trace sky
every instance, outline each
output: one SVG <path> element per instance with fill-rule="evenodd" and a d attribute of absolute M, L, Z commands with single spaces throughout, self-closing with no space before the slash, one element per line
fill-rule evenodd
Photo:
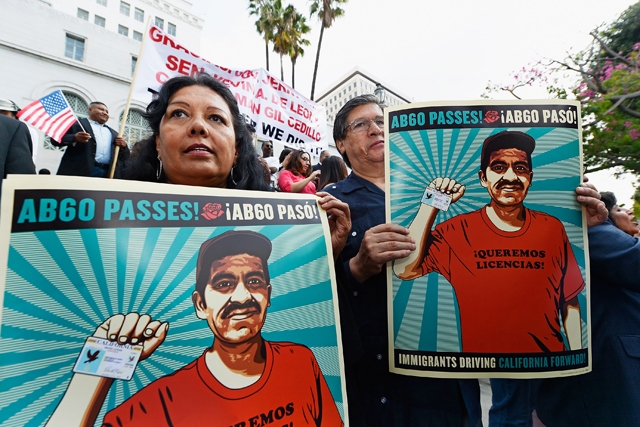
<path fill-rule="evenodd" d="M 589 32 L 596 27 L 614 21 L 634 0 L 488 0 L 483 2 L 475 0 L 428 1 L 424 0 L 349 0 L 343 7 L 346 13 L 324 32 L 315 95 L 316 99 L 357 68 L 412 102 L 479 99 L 489 82 L 508 83 L 516 70 L 545 58 L 564 60 L 568 53 L 580 51 L 591 43 Z M 264 41 L 255 29 L 255 17 L 248 15 L 248 0 L 189 0 L 193 5 L 192 12 L 205 20 L 199 53 L 210 62 L 230 68 L 243 69 L 266 68 Z M 311 43 L 297 63 L 295 88 L 309 98 L 320 27 L 318 20 L 314 17 L 307 20 L 312 29 L 307 38 Z M 626 202 L 633 193 L 632 179 L 615 180 L 608 171 L 591 175 L 591 180 L 602 190 L 615 191 L 621 203 Z M 283 4 L 291 4 L 308 16 L 310 0 L 283 0 Z M 528 99 L 548 98 L 543 88 L 534 88 L 521 93 Z M 270 72 L 279 78 L 280 68 L 278 54 L 270 53 Z M 291 86 L 291 66 L 288 58 L 284 58 L 284 81 Z M 512 96 L 506 93 L 490 94 L 493 99 L 513 100 Z"/>

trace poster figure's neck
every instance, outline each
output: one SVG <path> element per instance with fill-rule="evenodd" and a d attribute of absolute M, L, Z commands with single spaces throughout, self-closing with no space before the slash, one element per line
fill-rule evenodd
<path fill-rule="evenodd" d="M 264 341 L 261 335 L 260 334 L 248 341 L 238 344 L 225 342 L 219 339 L 214 340 L 212 348 L 207 351 L 205 358 L 207 367 L 213 376 L 224 386 L 231 389 L 237 389 L 249 386 L 257 382 L 260 378 L 264 371 L 266 363 L 266 357 L 264 349 Z"/>
<path fill-rule="evenodd" d="M 515 232 L 521 230 L 525 223 L 526 219 L 526 210 L 523 203 L 511 206 L 502 205 L 492 200 L 490 204 L 486 206 L 486 212 L 487 216 L 494 226 L 500 230 L 507 232 Z"/>

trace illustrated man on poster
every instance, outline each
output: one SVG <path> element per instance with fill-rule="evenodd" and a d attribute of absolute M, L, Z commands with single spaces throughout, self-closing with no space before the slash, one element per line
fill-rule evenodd
<path fill-rule="evenodd" d="M 491 201 L 482 209 L 450 218 L 432 229 L 439 209 L 429 204 L 429 196 L 439 192 L 451 195 L 451 204 L 464 196 L 465 187 L 451 178 L 436 178 L 428 187 L 419 209 L 409 228 L 418 248 L 408 257 L 394 262 L 394 272 L 401 280 L 411 280 L 435 271 L 444 276 L 454 288 L 460 312 L 462 352 L 509 353 L 559 352 L 567 350 L 561 330 L 562 323 L 570 350 L 581 349 L 581 326 L 578 296 L 585 284 L 562 223 L 553 216 L 524 207 L 524 201 L 533 179 L 531 155 L 535 148 L 535 140 L 527 134 L 516 131 L 504 131 L 487 138 L 483 143 L 479 176 L 481 185 L 490 193 Z"/>
<path fill-rule="evenodd" d="M 212 345 L 199 358 L 175 372 L 153 382 L 105 415 L 103 426 L 254 426 L 266 424 L 304 426 L 344 426 L 314 354 L 305 346 L 287 342 L 270 342 L 263 339 L 261 332 L 270 303 L 271 287 L 267 261 L 272 249 L 271 242 L 263 235 L 250 231 L 229 231 L 204 242 L 200 248 L 196 271 L 196 289 L 192 295 L 196 315 L 207 322 L 215 337 Z M 47 426 L 93 425 L 113 380 L 106 378 L 75 373 L 65 395 Z M 143 344 L 141 359 L 148 358 L 167 336 L 168 324 L 153 320 L 148 315 L 115 315 L 98 327 L 94 336 L 124 344 Z"/>

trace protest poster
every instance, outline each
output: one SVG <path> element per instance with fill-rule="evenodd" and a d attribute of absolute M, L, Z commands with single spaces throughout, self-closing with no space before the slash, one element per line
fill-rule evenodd
<path fill-rule="evenodd" d="M 193 75 L 198 72 L 206 72 L 223 82 L 234 93 L 241 112 L 249 117 L 256 130 L 257 134 L 267 139 L 275 140 L 288 147 L 305 150 L 317 156 L 328 147 L 326 116 L 326 111 L 324 107 L 308 99 L 298 92 L 263 69 L 247 70 L 231 69 L 213 64 L 181 44 L 173 37 L 165 33 L 160 28 L 151 25 L 145 36 L 144 47 L 139 58 L 137 76 L 133 84 L 133 98 L 147 105 L 153 97 L 149 89 L 156 91 L 167 79 L 180 75 Z"/>
<path fill-rule="evenodd" d="M 125 412 L 128 425 L 294 426 L 311 425 L 336 426 L 348 417 L 332 253 L 326 217 L 318 208 L 315 196 L 216 189 L 72 177 L 11 177 L 4 182 L 1 213 L 0 276 L 1 327 L 0 332 L 0 425 L 9 426 L 103 425 L 119 425 Z M 252 354 L 251 362 L 264 361 L 258 372 L 241 354 Z M 119 340 L 122 335 L 133 339 L 123 344 Z"/>
<path fill-rule="evenodd" d="M 588 260 L 585 219 L 574 192 L 582 180 L 580 105 L 572 101 L 475 102 L 410 104 L 385 110 L 387 179 L 387 221 L 407 227 L 418 248 L 407 258 L 395 261 L 388 268 L 388 294 L 390 369 L 394 372 L 419 376 L 450 377 L 496 377 L 525 378 L 573 375 L 590 371 L 590 341 L 588 291 Z"/>

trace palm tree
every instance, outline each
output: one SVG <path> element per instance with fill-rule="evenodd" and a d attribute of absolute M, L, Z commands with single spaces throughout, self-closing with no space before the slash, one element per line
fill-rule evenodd
<path fill-rule="evenodd" d="M 306 23 L 306 19 L 305 16 L 295 11 L 292 20 L 290 31 L 290 45 L 289 54 L 292 65 L 292 87 L 295 88 L 295 66 L 298 57 L 304 56 L 304 51 L 303 46 L 307 46 L 310 45 L 310 41 L 304 38 L 304 35 L 308 33 L 311 29 Z"/>
<path fill-rule="evenodd" d="M 250 0 L 249 5 L 250 15 L 258 16 L 255 22 L 256 29 L 259 34 L 263 35 L 265 41 L 266 67 L 267 71 L 269 71 L 269 42 L 273 40 L 276 19 L 273 6 L 274 0 Z"/>
<path fill-rule="evenodd" d="M 310 14 L 312 17 L 315 13 L 321 21 L 321 28 L 316 57 L 313 77 L 312 81 L 311 94 L 310 98 L 314 101 L 314 94 L 319 60 L 320 52 L 324 30 L 326 28 L 330 28 L 335 18 L 342 16 L 345 11 L 338 6 L 341 4 L 347 3 L 348 0 L 312 0 L 312 4 L 310 10 Z"/>
<path fill-rule="evenodd" d="M 284 83 L 283 62 L 283 56 L 289 53 L 291 42 L 291 36 L 290 32 L 293 16 L 297 13 L 295 9 L 292 5 L 288 5 L 286 9 L 283 10 L 281 0 L 275 0 L 273 3 L 273 9 L 275 18 L 274 33 L 273 37 L 274 51 L 280 55 L 280 61 L 281 79 Z"/>

